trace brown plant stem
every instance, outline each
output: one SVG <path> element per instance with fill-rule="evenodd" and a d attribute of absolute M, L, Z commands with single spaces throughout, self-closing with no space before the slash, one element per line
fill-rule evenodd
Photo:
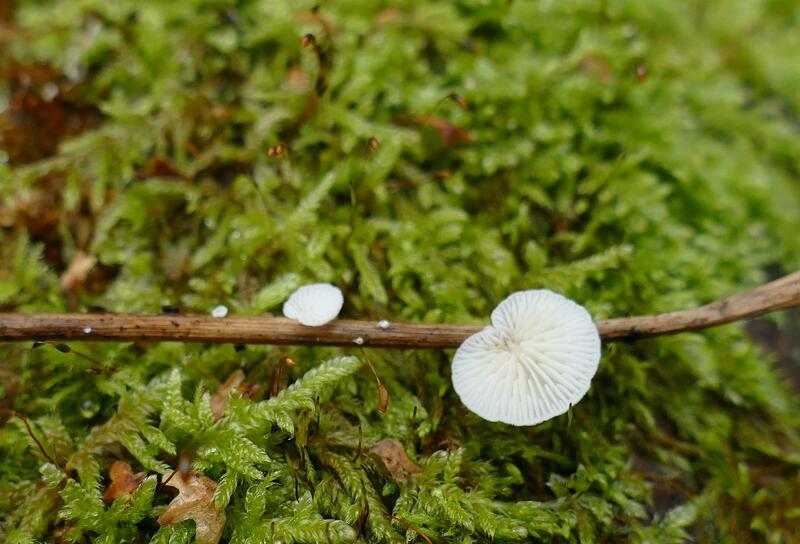
<path fill-rule="evenodd" d="M 166 341 L 249 344 L 315 345 L 420 349 L 437 349 L 456 348 L 469 336 L 481 330 L 485 325 L 392 323 L 382 327 L 377 321 L 337 320 L 320 327 L 306 327 L 293 320 L 277 317 L 234 316 L 222 318 L 200 315 L 155 315 L 100 313 L 92 314 L 22 314 L 0 313 L 0 341 L 63 340 L 102 341 Z M 662 314 L 599 320 L 597 326 L 604 341 L 623 341 L 702 329 L 800 305 L 800 271 L 751 290 L 694 309 Z"/>
<path fill-rule="evenodd" d="M 54 465 L 62 469 L 47 452 L 42 442 L 37 438 L 29 421 L 25 415 L 20 412 L 12 410 L 5 410 L 4 408 L 3 412 L 8 412 L 10 416 L 15 417 L 22 421 L 29 436 L 34 442 L 42 456 L 49 462 Z"/>

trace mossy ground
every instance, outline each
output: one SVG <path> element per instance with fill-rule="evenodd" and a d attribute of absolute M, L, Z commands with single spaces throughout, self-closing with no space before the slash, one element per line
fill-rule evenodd
<path fill-rule="evenodd" d="M 486 1 L 373 3 L 367 0 L 322 3 L 257 0 L 97 0 L 25 1 L 2 3 L 0 30 L 0 148 L 0 308 L 4 311 L 79 311 L 158 312 L 167 304 L 203 314 L 220 303 L 236 314 L 278 313 L 283 298 L 303 281 L 330 281 L 344 288 L 346 317 L 435 322 L 485 322 L 494 305 L 513 290 L 544 286 L 585 303 L 596 318 L 673 310 L 700 304 L 760 283 L 770 266 L 787 271 L 800 268 L 800 5 L 791 1 Z M 486 423 L 467 412 L 449 387 L 449 353 L 371 349 L 368 354 L 391 393 L 388 413 L 378 412 L 378 392 L 358 350 L 161 344 L 71 344 L 116 372 L 87 372 L 87 360 L 46 346 L 0 346 L 0 395 L 5 423 L 0 432 L 0 538 L 5 542 L 188 542 L 195 535 L 192 521 L 159 528 L 155 521 L 172 496 L 147 479 L 132 498 L 103 505 L 109 464 L 121 459 L 150 474 L 168 474 L 181 451 L 192 451 L 195 468 L 220 484 L 214 502 L 228 514 L 225 542 L 419 541 L 397 518 L 415 526 L 435 542 L 800 542 L 800 400 L 766 354 L 736 324 L 705 332 L 606 347 L 593 388 L 572 413 L 529 429 Z M 214 422 L 207 399 L 236 367 L 264 388 L 254 399 L 234 399 L 224 419 Z M 398 484 L 366 449 L 386 437 L 400 440 L 423 473 Z M 288 376 L 300 385 L 271 400 L 264 399 L 286 354 L 300 363 Z M 83 254 L 98 259 L 88 276 L 60 286 L 59 278 Z M 54 463 L 47 462 L 11 409 L 24 413 Z M 313 33 L 320 51 L 300 45 L 304 34 Z"/>

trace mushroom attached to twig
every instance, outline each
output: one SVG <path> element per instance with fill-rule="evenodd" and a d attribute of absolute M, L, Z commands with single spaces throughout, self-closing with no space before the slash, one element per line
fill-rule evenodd
<path fill-rule="evenodd" d="M 295 291 L 286 301 L 283 306 L 283 312 L 286 317 L 297 320 L 303 325 L 314 327 L 324 325 L 337 317 L 343 305 L 343 296 L 341 290 L 336 286 L 325 283 L 317 283 L 302 286 Z"/>
<path fill-rule="evenodd" d="M 455 391 L 469 409 L 484 419 L 518 425 L 534 425 L 565 413 L 586 394 L 599 363 L 601 343 L 597 327 L 585 308 L 561 295 L 548 290 L 527 290 L 514 293 L 501 302 L 491 314 L 492 325 L 466 339 L 456 352 L 452 367 L 452 379 Z"/>

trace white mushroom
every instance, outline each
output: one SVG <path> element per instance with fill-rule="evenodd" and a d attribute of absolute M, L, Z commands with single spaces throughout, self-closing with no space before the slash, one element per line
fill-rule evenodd
<path fill-rule="evenodd" d="M 601 343 L 598 331 L 590 315 L 585 308 L 557 293 L 545 289 L 516 292 L 503 300 L 491 314 L 492 325 L 469 337 L 457 350 L 452 364 L 452 379 L 455 390 L 466 407 L 484 419 L 518 425 L 534 425 L 564 413 L 584 396 L 598 367 Z"/>
<path fill-rule="evenodd" d="M 223 318 L 227 316 L 228 312 L 228 308 L 224 305 L 219 305 L 212 309 L 211 313 L 212 317 L 219 318 Z"/>
<path fill-rule="evenodd" d="M 307 326 L 320 326 L 329 322 L 337 317 L 343 305 L 343 295 L 338 287 L 326 283 L 317 283 L 302 286 L 292 293 L 283 306 L 283 312 L 286 317 L 294 319 Z"/>

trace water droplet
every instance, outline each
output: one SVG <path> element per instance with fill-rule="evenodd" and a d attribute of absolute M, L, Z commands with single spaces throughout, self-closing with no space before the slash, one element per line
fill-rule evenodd
<path fill-rule="evenodd" d="M 83 332 L 86 334 L 91 334 L 92 332 L 92 328 L 87 326 L 88 327 L 84 327 Z"/>
<path fill-rule="evenodd" d="M 382 330 L 388 330 L 390 327 L 390 322 L 387 320 L 382 320 L 378 322 L 378 327 Z"/>
<path fill-rule="evenodd" d="M 218 305 L 211 311 L 211 315 L 216 318 L 223 318 L 227 316 L 228 312 L 228 308 L 224 305 Z"/>
<path fill-rule="evenodd" d="M 240 231 L 236 230 L 234 230 L 231 234 L 231 238 L 235 240 L 239 239 L 242 235 Z"/>
<path fill-rule="evenodd" d="M 98 412 L 100 408 L 99 404 L 93 400 L 87 399 L 80 406 L 80 413 L 83 418 L 88 419 L 94 417 Z"/>
<path fill-rule="evenodd" d="M 359 346 L 364 344 L 364 338 L 362 337 L 357 337 L 353 340 L 356 345 L 360 345 Z"/>

